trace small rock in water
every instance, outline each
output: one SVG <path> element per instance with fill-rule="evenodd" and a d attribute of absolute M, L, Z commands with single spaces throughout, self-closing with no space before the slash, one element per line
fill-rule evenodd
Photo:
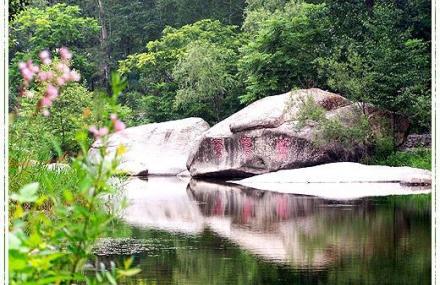
<path fill-rule="evenodd" d="M 99 241 L 93 250 L 95 255 L 101 256 L 116 255 L 131 255 L 140 253 L 148 251 L 153 248 L 149 243 L 145 240 L 126 238 L 104 238 Z"/>

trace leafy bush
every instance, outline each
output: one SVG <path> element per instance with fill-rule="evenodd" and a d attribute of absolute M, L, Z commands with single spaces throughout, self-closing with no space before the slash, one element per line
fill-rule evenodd
<path fill-rule="evenodd" d="M 432 166 L 432 161 L 431 163 L 432 156 L 431 149 L 421 148 L 408 151 L 399 151 L 389 154 L 391 155 L 385 156 L 377 155 L 366 161 L 367 163 L 372 164 L 384 165 L 393 166 L 406 166 L 431 170 Z"/>
<path fill-rule="evenodd" d="M 73 154 L 80 150 L 75 138 L 76 132 L 93 121 L 91 114 L 93 99 L 94 95 L 82 86 L 78 84 L 71 84 L 63 89 L 63 96 L 54 102 L 52 108 L 52 115 L 47 117 L 41 116 L 34 116 L 29 120 L 29 116 L 35 112 L 35 107 L 41 95 L 35 94 L 30 98 L 24 98 L 20 101 L 21 107 L 11 127 L 11 140 L 15 143 L 10 145 L 14 149 L 18 147 L 25 149 L 21 144 L 28 142 L 34 143 L 37 142 L 44 142 L 50 151 L 52 157 L 56 155 L 53 148 L 53 143 L 57 143 L 63 151 Z M 43 148 L 35 147 L 27 148 L 36 152 L 41 152 Z M 53 142 L 47 141 L 50 136 Z"/>
<path fill-rule="evenodd" d="M 104 197 L 115 193 L 108 180 L 116 171 L 119 156 L 124 152 L 124 146 L 119 146 L 115 156 L 108 160 L 104 160 L 109 133 L 122 130 L 126 127 L 113 112 L 117 110 L 117 97 L 126 85 L 118 76 L 114 75 L 112 82 L 113 95 L 104 97 L 110 107 L 109 113 L 102 113 L 103 117 L 98 123 L 99 127 L 91 126 L 88 131 L 86 122 L 74 135 L 81 151 L 64 170 L 51 170 L 47 164 L 36 161 L 30 161 L 28 156 L 13 155 L 14 163 L 10 163 L 9 240 L 9 280 L 11 284 L 117 284 L 117 280 L 139 273 L 139 269 L 131 268 L 131 259 L 126 260 L 122 266 L 97 264 L 97 259 L 93 252 L 93 248 L 98 238 L 105 233 L 108 225 L 114 218 L 114 212 L 119 209 L 106 207 Z M 40 115 L 51 116 L 49 109 L 54 113 L 57 109 L 50 109 L 64 96 L 60 92 L 70 89 L 61 87 L 66 83 L 58 80 L 75 74 L 69 68 L 71 55 L 68 50 L 60 50 L 61 60 L 65 66 L 63 73 L 47 77 L 41 67 L 35 66 L 30 62 L 19 64 L 23 76 L 24 92 L 28 94 L 32 79 L 36 74 L 35 90 L 45 90 L 37 93 L 35 112 L 23 112 L 23 116 L 28 116 L 28 121 L 39 120 Z M 90 146 L 89 133 L 102 142 L 98 152 L 101 158 L 97 164 L 90 163 L 87 156 Z M 91 272 L 86 274 L 84 268 L 88 261 L 93 268 Z M 46 60 L 44 65 L 49 65 L 48 54 L 40 56 Z M 54 142 L 55 149 L 61 154 L 61 148 Z M 48 141 L 54 140 L 50 133 L 46 136 Z M 62 111 L 64 106 L 60 103 L 58 111 Z M 26 143 L 30 146 L 35 140 Z M 69 113 L 63 115 L 75 115 Z"/>
<path fill-rule="evenodd" d="M 343 124 L 339 118 L 334 118 L 323 120 L 321 124 L 322 137 L 318 138 L 322 143 L 327 142 L 338 142 L 347 147 L 358 145 L 367 145 L 372 143 L 372 134 L 371 130 L 370 125 L 366 116 L 362 114 L 354 114 L 349 127 Z"/>
<path fill-rule="evenodd" d="M 309 122 L 321 122 L 326 119 L 325 114 L 326 110 L 322 107 L 316 103 L 312 96 L 306 96 L 305 100 L 302 96 L 300 99 L 300 104 L 298 112 L 296 119 L 298 122 L 297 124 L 300 128 L 304 126 Z"/>
<path fill-rule="evenodd" d="M 312 96 L 307 96 L 304 98 L 300 98 L 297 115 L 292 119 L 296 121 L 296 127 L 301 128 L 308 124 L 312 124 L 315 126 L 316 130 L 314 138 L 314 143 L 319 146 L 330 142 L 335 142 L 341 144 L 346 147 L 352 147 L 358 145 L 364 145 L 372 143 L 373 136 L 369 122 L 366 116 L 359 110 L 355 109 L 350 118 L 344 118 L 350 123 L 342 123 L 341 119 L 337 116 L 330 118 L 326 118 L 326 109 L 317 103 Z M 293 98 L 290 100 L 297 100 Z"/>

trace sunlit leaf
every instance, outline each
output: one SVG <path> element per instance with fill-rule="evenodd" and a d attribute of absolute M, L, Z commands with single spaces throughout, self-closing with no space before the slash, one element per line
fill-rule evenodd
<path fill-rule="evenodd" d="M 20 189 L 18 193 L 14 193 L 9 197 L 13 200 L 15 200 L 21 203 L 30 202 L 35 202 L 38 198 L 36 194 L 38 190 L 39 186 L 39 182 L 34 182 L 36 183 L 31 183 L 24 186 Z"/>

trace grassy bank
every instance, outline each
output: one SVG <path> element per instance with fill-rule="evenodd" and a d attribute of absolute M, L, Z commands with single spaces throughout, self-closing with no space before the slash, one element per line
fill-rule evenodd
<path fill-rule="evenodd" d="M 367 162 L 367 164 L 385 165 L 392 166 L 406 166 L 431 170 L 432 165 L 431 156 L 431 148 L 415 148 L 417 149 L 406 151 L 395 151 L 388 155 L 377 155 L 370 158 Z"/>

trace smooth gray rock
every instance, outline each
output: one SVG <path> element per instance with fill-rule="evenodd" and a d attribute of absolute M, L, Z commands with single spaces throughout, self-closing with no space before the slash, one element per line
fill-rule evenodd
<path fill-rule="evenodd" d="M 108 154 L 105 159 L 111 159 L 115 154 L 116 149 L 120 145 L 124 145 L 127 151 L 122 155 L 118 169 L 130 175 L 137 175 L 141 176 L 152 175 L 176 175 L 186 170 L 186 161 L 191 149 L 196 145 L 201 137 L 202 133 L 209 129 L 209 124 L 200 118 L 186 118 L 186 119 L 171 121 L 160 123 L 154 123 L 128 128 L 120 132 L 110 135 L 108 145 Z M 96 163 L 100 159 L 98 148 L 102 143 L 98 141 L 93 144 L 89 154 L 90 160 Z"/>
<path fill-rule="evenodd" d="M 314 88 L 310 89 L 293 91 L 280 95 L 266 97 L 253 103 L 240 111 L 220 122 L 205 132 L 199 144 L 191 153 L 187 162 L 187 167 L 193 177 L 245 177 L 285 169 L 299 168 L 340 161 L 357 161 L 369 150 L 370 146 L 360 145 L 345 146 L 340 143 L 325 143 L 318 146 L 314 141 L 315 137 L 319 134 L 319 129 L 311 122 L 300 128 L 298 127 L 297 116 L 301 106 L 300 102 L 310 96 L 321 106 L 326 110 L 325 117 L 330 118 L 339 117 L 342 125 L 348 128 L 353 125 L 352 118 L 361 111 L 358 103 L 354 103 L 339 95 Z M 379 131 L 378 124 L 384 122 L 388 122 L 394 134 L 395 144 L 400 145 L 404 141 L 409 125 L 409 121 L 401 115 L 376 108 L 370 105 L 365 105 L 364 110 L 375 132 Z"/>
<path fill-rule="evenodd" d="M 236 181 L 231 181 L 232 183 L 261 190 L 315 196 L 330 199 L 340 200 L 355 199 L 363 197 L 394 195 L 422 194 L 431 192 L 431 171 L 408 167 L 394 167 L 374 165 L 364 165 L 356 163 L 344 162 L 321 165 L 299 169 L 280 170 L 276 172 L 268 173 Z"/>

